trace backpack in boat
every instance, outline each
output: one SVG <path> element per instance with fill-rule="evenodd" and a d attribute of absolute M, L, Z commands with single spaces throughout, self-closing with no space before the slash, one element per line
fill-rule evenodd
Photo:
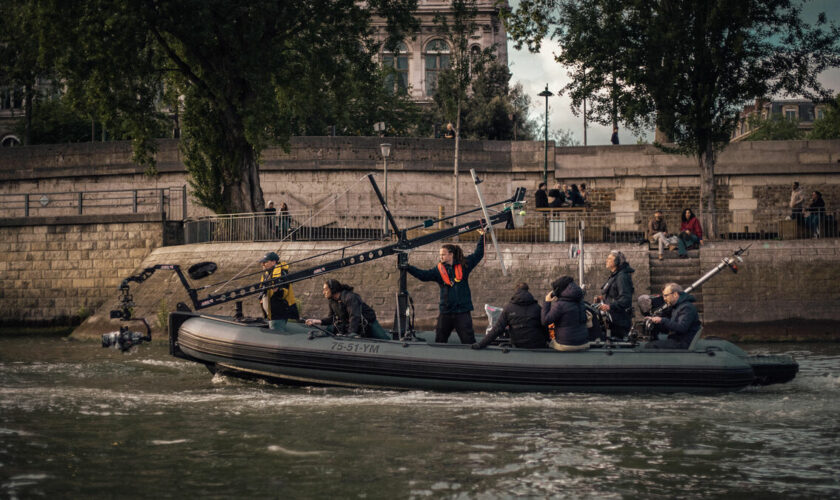
<path fill-rule="evenodd" d="M 605 339 L 605 331 L 600 319 L 600 315 L 595 311 L 593 311 L 593 306 L 587 304 L 585 305 L 586 317 L 586 323 L 589 339 L 590 342 Z"/>

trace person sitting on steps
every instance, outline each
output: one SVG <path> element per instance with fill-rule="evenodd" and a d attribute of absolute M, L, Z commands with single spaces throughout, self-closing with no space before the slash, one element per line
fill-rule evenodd
<path fill-rule="evenodd" d="M 687 252 L 688 248 L 692 247 L 697 244 L 702 245 L 704 241 L 702 228 L 700 223 L 691 209 L 686 208 L 681 215 L 681 221 L 680 232 L 678 240 L 678 253 L 680 258 L 688 258 Z"/>

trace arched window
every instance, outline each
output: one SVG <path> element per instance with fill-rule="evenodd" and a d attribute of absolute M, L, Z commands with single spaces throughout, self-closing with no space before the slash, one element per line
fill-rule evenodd
<path fill-rule="evenodd" d="M 408 89 L 408 50 L 405 44 L 400 41 L 395 52 L 383 52 L 382 62 L 385 67 L 395 70 L 387 75 L 385 85 L 386 89 L 396 92 L 406 93 Z"/>
<path fill-rule="evenodd" d="M 439 73 L 443 70 L 448 69 L 450 65 L 450 47 L 444 40 L 436 39 L 429 42 L 424 53 L 425 67 L 425 87 L 427 96 L 434 96 L 436 92 Z"/>
<path fill-rule="evenodd" d="M 18 146 L 22 143 L 19 138 L 13 135 L 7 135 L 0 140 L 0 147 L 9 147 Z"/>

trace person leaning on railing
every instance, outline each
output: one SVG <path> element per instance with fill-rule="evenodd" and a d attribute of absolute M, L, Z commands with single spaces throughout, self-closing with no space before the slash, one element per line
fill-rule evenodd
<path fill-rule="evenodd" d="M 811 202 L 807 208 L 808 215 L 805 221 L 806 226 L 811 233 L 813 237 L 820 237 L 820 223 L 825 217 L 825 203 L 820 192 L 818 191 L 813 191 L 811 195 Z"/>

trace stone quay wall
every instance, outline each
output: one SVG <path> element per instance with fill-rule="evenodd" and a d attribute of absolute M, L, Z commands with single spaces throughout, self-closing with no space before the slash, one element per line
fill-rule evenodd
<path fill-rule="evenodd" d="M 108 299 L 113 298 L 121 281 L 133 273 L 148 255 L 163 244 L 165 232 L 161 214 L 139 214 L 131 216 L 84 216 L 52 218 L 0 219 L 0 324 L 67 324 L 93 313 Z"/>
<path fill-rule="evenodd" d="M 436 216 L 440 207 L 450 215 L 454 207 L 453 170 L 454 141 L 437 139 L 338 137 L 293 137 L 289 152 L 275 147 L 263 151 L 260 168 L 264 199 L 287 203 L 293 214 L 325 210 L 377 216 L 382 211 L 364 174 L 375 172 L 378 185 L 384 190 L 383 162 L 378 145 L 386 141 L 393 145 L 388 163 L 388 202 L 394 214 Z M 667 154 L 650 145 L 604 146 L 558 148 L 549 142 L 548 182 L 586 183 L 593 211 L 614 213 L 609 229 L 617 231 L 641 231 L 654 208 L 664 209 L 669 226 L 678 226 L 677 212 L 686 207 L 697 209 L 701 187 L 695 158 Z M 759 215 L 768 212 L 785 213 L 792 181 L 799 181 L 806 190 L 820 189 L 830 210 L 840 201 L 840 140 L 742 142 L 729 145 L 719 157 L 716 168 L 717 202 L 721 232 L 776 232 L 780 215 Z M 188 183 L 177 140 L 160 140 L 157 157 L 159 176 L 146 177 L 143 167 L 132 162 L 129 142 L 96 143 L 5 148 L 0 151 L 0 202 L 12 195 L 28 194 L 37 201 L 39 193 L 136 188 L 180 188 Z M 519 185 L 529 189 L 528 201 L 543 176 L 543 142 L 461 141 L 459 183 L 459 208 L 473 207 L 478 203 L 469 170 L 474 167 L 485 182 L 481 185 L 486 201 L 508 198 Z M 210 212 L 189 199 L 186 217 L 210 216 Z M 0 217 L 21 217 L 23 209 L 0 205 Z M 40 214 L 35 207 L 32 215 L 62 215 L 54 212 Z"/>

